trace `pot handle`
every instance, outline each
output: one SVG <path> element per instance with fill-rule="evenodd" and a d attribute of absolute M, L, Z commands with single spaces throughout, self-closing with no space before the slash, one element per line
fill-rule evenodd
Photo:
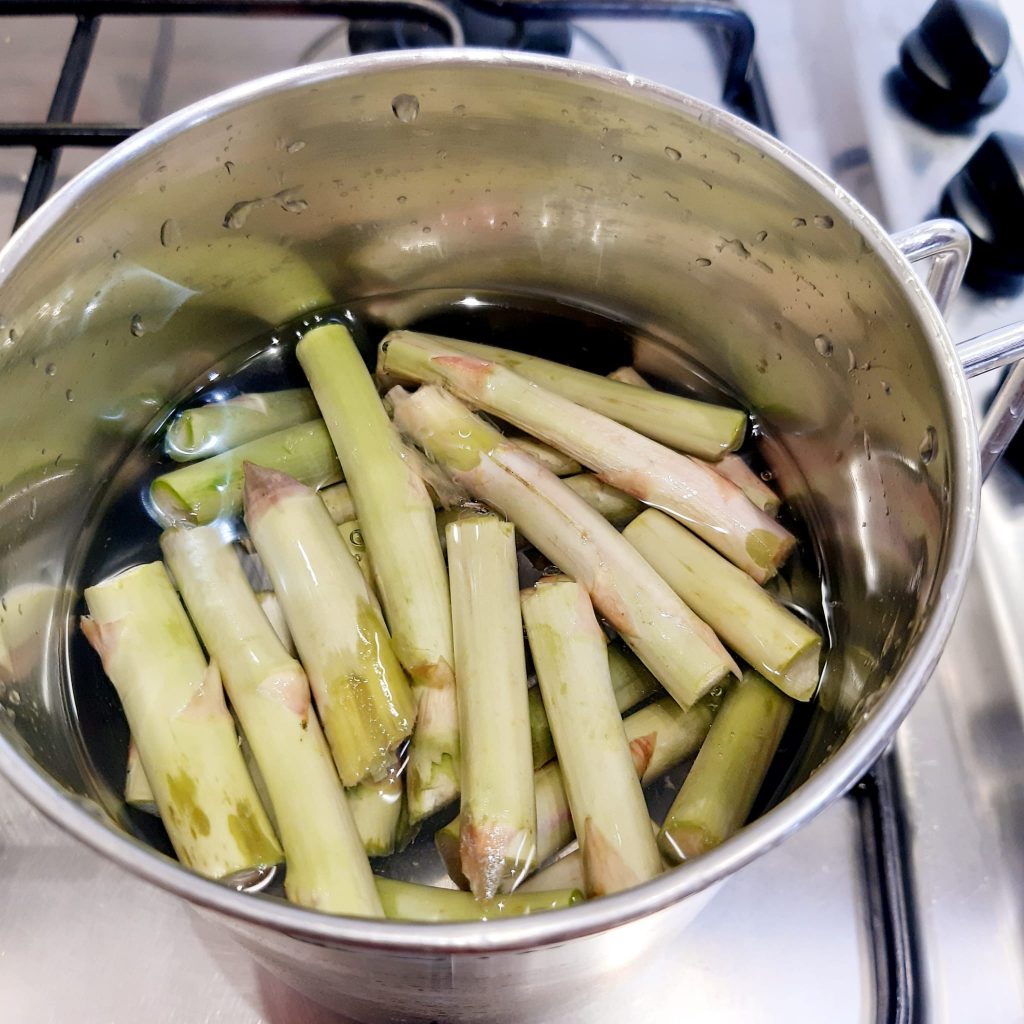
<path fill-rule="evenodd" d="M 984 416 L 979 431 L 982 476 L 986 478 L 1013 437 L 1024 418 L 1024 320 L 957 343 L 957 353 L 965 374 L 970 377 L 1013 363 L 1017 363 L 1006 377 Z M 944 313 L 960 286 L 970 253 L 970 238 L 964 226 L 953 219 L 935 219 L 894 235 L 892 240 L 910 263 L 932 259 L 926 283 L 940 311 Z"/>

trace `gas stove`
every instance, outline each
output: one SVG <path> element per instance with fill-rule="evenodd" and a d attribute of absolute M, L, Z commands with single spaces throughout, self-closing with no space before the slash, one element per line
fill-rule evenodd
<path fill-rule="evenodd" d="M 58 186 L 136 128 L 211 92 L 259 75 L 315 60 L 397 47 L 466 44 L 528 49 L 623 69 L 728 107 L 783 139 L 855 195 L 893 232 L 942 212 L 968 217 L 980 258 L 948 315 L 957 340 L 1024 318 L 1019 280 L 1024 171 L 1024 121 L 1024 9 L 1006 0 L 1017 42 L 1005 55 L 1006 26 L 970 3 L 939 2 L 923 26 L 928 0 L 750 0 L 742 5 L 634 0 L 452 0 L 303 0 L 12 0 L 0 0 L 0 237 L 4 237 Z M 986 486 L 978 554 L 958 621 L 935 677 L 882 761 L 852 792 L 777 849 L 730 879 L 672 945 L 627 975 L 608 964 L 608 984 L 599 992 L 574 994 L 573 1011 L 553 1012 L 552 1021 L 850 1022 L 1024 1022 L 1024 640 L 1016 621 L 1024 596 L 1024 483 L 1009 466 L 999 466 Z M 33 1024 L 57 1020 L 301 1024 L 345 1021 L 265 974 L 223 934 L 175 899 L 135 879 L 64 835 L 0 781 L 0 1000 L 6 1021 Z M 991 394 L 993 380 L 977 378 L 979 405 Z"/>

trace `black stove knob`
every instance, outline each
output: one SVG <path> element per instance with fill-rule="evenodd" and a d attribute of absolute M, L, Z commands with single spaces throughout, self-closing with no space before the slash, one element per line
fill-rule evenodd
<path fill-rule="evenodd" d="M 946 129 L 965 125 L 996 107 L 1007 95 L 1007 81 L 1002 69 L 1010 50 L 1010 33 L 1007 20 L 997 5 L 979 0 L 936 0 L 919 26 L 904 39 L 900 49 L 900 67 L 895 76 L 897 98 L 912 116 L 935 127 Z"/>
<path fill-rule="evenodd" d="M 947 186 L 942 194 L 940 208 L 942 215 L 958 219 L 968 228 L 972 241 L 972 254 L 967 273 L 968 282 L 980 290 L 1005 294 L 1018 291 L 1024 282 L 1024 135 L 1005 132 L 992 132 Z"/>

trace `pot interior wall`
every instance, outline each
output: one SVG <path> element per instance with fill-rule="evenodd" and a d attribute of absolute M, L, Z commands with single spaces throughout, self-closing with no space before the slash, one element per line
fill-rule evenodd
<path fill-rule="evenodd" d="M 937 342 L 851 208 L 775 155 L 770 140 L 756 146 L 703 106 L 651 102 L 650 94 L 522 65 L 439 64 L 397 69 L 385 63 L 345 75 L 337 68 L 187 120 L 185 131 L 135 145 L 75 200 L 29 229 L 0 265 L 0 437 L 0 588 L 8 653 L 0 726 L 48 773 L 74 793 L 114 805 L 81 742 L 68 678 L 68 622 L 74 630 L 81 584 L 74 559 L 97 499 L 146 426 L 197 376 L 269 327 L 328 303 L 373 299 L 396 324 L 426 310 L 387 298 L 439 288 L 558 297 L 635 327 L 637 367 L 689 385 L 694 361 L 756 414 L 763 452 L 780 486 L 809 524 L 826 569 L 830 648 L 821 697 L 788 785 L 799 783 L 863 724 L 898 673 L 936 599 L 955 504 L 949 500 L 956 445 L 964 443 L 949 385 L 936 368 Z"/>

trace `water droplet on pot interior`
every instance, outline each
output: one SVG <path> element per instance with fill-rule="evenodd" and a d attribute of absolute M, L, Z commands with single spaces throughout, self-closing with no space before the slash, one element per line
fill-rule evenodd
<path fill-rule="evenodd" d="M 74 397 L 73 390 L 70 388 L 66 390 L 65 395 L 66 401 L 70 403 L 74 401 Z"/>
<path fill-rule="evenodd" d="M 675 161 L 681 160 L 681 152 L 674 148 L 667 145 L 664 149 L 665 154 L 670 160 Z"/>
<path fill-rule="evenodd" d="M 938 442 L 936 429 L 930 425 L 926 430 L 919 448 L 919 454 L 922 463 L 926 465 L 931 463 L 934 459 L 937 452 Z"/>
<path fill-rule="evenodd" d="M 794 217 L 791 222 L 792 227 L 797 228 L 801 228 L 806 226 L 807 222 L 805 218 L 799 217 Z"/>
<path fill-rule="evenodd" d="M 57 368 L 55 363 L 50 362 L 44 367 L 44 371 L 47 376 L 54 376 Z"/>
<path fill-rule="evenodd" d="M 622 155 L 617 153 L 612 155 L 611 159 L 613 163 L 621 163 L 623 159 Z"/>
<path fill-rule="evenodd" d="M 162 224 L 160 230 L 160 241 L 162 246 L 169 248 L 177 248 L 181 243 L 180 231 L 176 223 L 173 219 L 167 219 Z"/>
<path fill-rule="evenodd" d="M 297 140 L 287 145 L 286 150 L 286 154 L 293 155 L 304 149 L 306 145 L 305 141 Z"/>
<path fill-rule="evenodd" d="M 120 250 L 114 250 L 112 254 L 112 259 L 116 261 L 121 258 L 122 254 Z"/>
<path fill-rule="evenodd" d="M 392 102 L 392 109 L 394 114 L 398 120 L 404 123 L 411 123 L 417 119 L 420 109 L 420 104 L 418 99 L 415 95 L 409 94 L 400 94 L 395 96 Z"/>
<path fill-rule="evenodd" d="M 815 215 L 813 219 L 815 226 L 824 229 L 831 229 L 834 225 L 834 221 L 832 217 L 828 215 Z"/>
<path fill-rule="evenodd" d="M 130 333 L 136 337 L 140 337 L 144 335 L 145 331 L 145 326 L 140 314 L 134 314 L 130 321 Z"/>
<path fill-rule="evenodd" d="M 834 346 L 830 338 L 823 334 L 820 334 L 814 338 L 814 344 L 817 351 L 822 357 L 828 357 L 832 355 L 834 351 Z"/>
<path fill-rule="evenodd" d="M 701 257 L 696 259 L 697 266 L 702 267 L 706 267 L 711 266 L 712 261 L 710 259 Z"/>

